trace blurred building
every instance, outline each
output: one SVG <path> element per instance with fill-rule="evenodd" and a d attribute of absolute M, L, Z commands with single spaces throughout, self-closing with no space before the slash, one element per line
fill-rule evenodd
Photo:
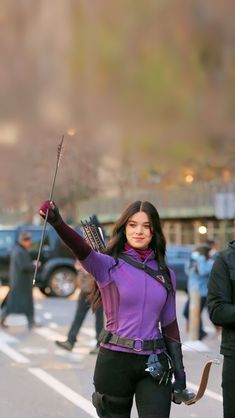
<path fill-rule="evenodd" d="M 230 240 L 235 239 L 235 182 L 231 182 L 226 184 L 220 184 L 217 182 L 205 182 L 192 185 L 186 185 L 169 189 L 145 190 L 147 189 L 131 190 L 128 192 L 112 198 L 105 197 L 92 199 L 79 203 L 79 218 L 86 218 L 91 213 L 95 212 L 109 232 L 112 227 L 113 222 L 118 218 L 124 207 L 135 200 L 148 200 L 156 206 L 162 219 L 165 236 L 169 244 L 188 245 L 196 245 L 204 242 L 208 239 L 217 239 L 222 247 Z"/>

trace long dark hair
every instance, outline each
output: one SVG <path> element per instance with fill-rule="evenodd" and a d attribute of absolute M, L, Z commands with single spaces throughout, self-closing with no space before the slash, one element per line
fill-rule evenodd
<path fill-rule="evenodd" d="M 151 231 L 153 235 L 150 245 L 155 254 L 155 258 L 159 265 L 168 271 L 165 259 L 166 247 L 166 241 L 162 230 L 160 218 L 157 209 L 150 202 L 146 201 L 135 201 L 128 206 L 123 212 L 118 220 L 115 222 L 112 233 L 105 252 L 106 254 L 111 255 L 116 259 L 116 265 L 118 262 L 118 256 L 123 252 L 126 241 L 125 229 L 128 219 L 138 212 L 142 211 L 146 213 L 149 219 L 150 223 Z M 92 309 L 96 310 L 101 303 L 101 297 L 100 292 L 95 281 L 93 287 L 88 297 L 91 304 Z"/>

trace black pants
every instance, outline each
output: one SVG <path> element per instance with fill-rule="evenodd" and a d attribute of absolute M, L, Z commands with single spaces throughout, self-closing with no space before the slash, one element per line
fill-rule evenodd
<path fill-rule="evenodd" d="M 148 356 L 111 351 L 101 347 L 97 359 L 94 375 L 94 380 L 95 390 L 100 393 L 112 397 L 116 402 L 116 406 L 120 403 L 119 399 L 129 399 L 130 401 L 126 403 L 125 411 L 108 415 L 112 418 L 129 418 L 131 411 L 134 394 L 139 418 L 168 418 L 170 413 L 171 401 L 171 382 L 169 381 L 167 385 L 159 385 L 157 381 L 145 370 Z M 116 410 L 114 404 L 114 411 Z"/>
<path fill-rule="evenodd" d="M 79 296 L 76 310 L 75 315 L 68 334 L 68 339 L 72 345 L 76 342 L 76 338 L 78 333 L 87 314 L 90 308 L 90 304 L 87 300 L 87 296 L 85 292 L 81 291 Z M 99 335 L 103 327 L 104 322 L 103 313 L 103 308 L 101 307 L 96 310 L 95 315 L 95 319 L 96 339 L 98 340 Z"/>
<path fill-rule="evenodd" d="M 234 394 L 235 382 L 235 357 L 229 356 L 224 356 L 223 368 L 222 373 L 222 380 L 223 398 L 223 402 L 224 418 L 231 418 L 235 417 L 235 398 Z"/>

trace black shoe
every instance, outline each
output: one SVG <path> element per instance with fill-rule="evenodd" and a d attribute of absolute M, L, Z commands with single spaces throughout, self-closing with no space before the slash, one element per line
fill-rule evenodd
<path fill-rule="evenodd" d="M 73 347 L 73 344 L 68 340 L 64 341 L 60 341 L 56 340 L 55 342 L 59 347 L 67 350 L 68 351 L 72 351 Z"/>

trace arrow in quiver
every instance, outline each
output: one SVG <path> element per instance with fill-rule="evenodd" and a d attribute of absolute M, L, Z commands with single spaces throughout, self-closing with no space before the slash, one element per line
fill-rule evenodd
<path fill-rule="evenodd" d="M 98 252 L 104 252 L 106 247 L 105 246 L 104 236 L 102 230 L 101 226 L 99 226 L 96 220 L 97 219 L 92 219 L 95 217 L 90 217 L 89 221 L 85 220 L 84 222 L 81 222 L 82 228 L 83 228 L 84 236 L 86 240 L 93 249 Z"/>

